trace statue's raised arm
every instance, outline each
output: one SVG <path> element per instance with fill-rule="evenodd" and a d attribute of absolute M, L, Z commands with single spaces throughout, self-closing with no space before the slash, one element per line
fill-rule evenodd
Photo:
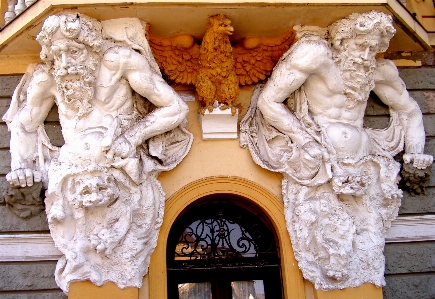
<path fill-rule="evenodd" d="M 383 59 L 378 59 L 375 74 L 375 86 L 373 90 L 384 103 L 389 106 L 392 111 L 398 114 L 399 121 L 402 128 L 405 139 L 405 153 L 403 157 L 405 163 L 409 163 L 413 162 L 414 167 L 420 169 L 424 169 L 431 165 L 433 161 L 433 156 L 424 154 L 425 134 L 423 123 L 423 118 L 419 107 L 415 100 L 411 98 L 402 79 L 399 76 L 397 68 L 392 61 Z"/>
<path fill-rule="evenodd" d="M 44 65 L 30 65 L 14 93 L 10 107 L 3 118 L 11 132 L 10 153 L 11 151 L 11 172 L 7 174 L 6 178 L 11 185 L 24 187 L 33 185 L 33 183 L 41 181 L 44 170 L 44 164 L 43 157 L 40 157 L 41 153 L 41 143 L 45 136 L 45 132 L 43 128 L 43 124 L 50 110 L 55 102 L 56 90 L 56 86 L 53 78 Z"/>

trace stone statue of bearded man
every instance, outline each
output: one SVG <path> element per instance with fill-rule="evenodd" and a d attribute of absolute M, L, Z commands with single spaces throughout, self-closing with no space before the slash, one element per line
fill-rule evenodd
<path fill-rule="evenodd" d="M 178 95 L 162 78 L 144 35 L 145 24 L 137 19 L 118 19 L 101 22 L 80 14 L 64 13 L 47 18 L 37 39 L 42 46 L 41 57 L 45 63 L 31 66 L 16 90 L 10 107 L 4 118 L 11 132 L 12 171 L 6 177 L 13 186 L 27 187 L 40 180 L 47 190 L 45 201 L 50 230 L 56 246 L 63 254 L 56 267 L 56 282 L 66 293 L 71 281 L 89 280 L 98 286 L 112 280 L 120 287 L 140 287 L 143 276 L 147 273 L 150 257 L 155 247 L 163 215 L 165 195 L 157 178 L 160 172 L 174 168 L 189 151 L 193 136 L 184 129 L 188 107 Z M 59 148 L 52 145 L 44 130 L 44 120 L 56 103 L 65 144 Z"/>
<path fill-rule="evenodd" d="M 376 54 L 385 51 L 395 31 L 391 17 L 375 10 L 360 14 L 356 13 L 334 23 L 327 28 L 297 26 L 299 40 L 284 54 L 267 83 L 256 90 L 249 110 L 241 125 L 241 145 L 250 149 L 255 162 L 266 169 L 283 173 L 283 191 L 286 220 L 296 258 L 305 278 L 313 282 L 316 288 L 327 290 L 355 287 L 365 283 L 372 283 L 378 286 L 385 285 L 383 252 L 386 232 L 397 215 L 402 193 L 397 187 L 400 164 L 392 158 L 405 147 L 404 161 L 422 170 L 432 164 L 433 157 L 423 153 L 425 137 L 421 112 L 418 105 L 409 95 L 394 63 L 383 59 L 376 59 Z M 363 127 L 363 118 L 371 90 L 390 108 L 391 120 L 389 127 L 383 130 L 376 130 Z"/>

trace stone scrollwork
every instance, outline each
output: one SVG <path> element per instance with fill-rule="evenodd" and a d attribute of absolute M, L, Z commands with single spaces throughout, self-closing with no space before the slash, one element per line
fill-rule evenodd
<path fill-rule="evenodd" d="M 63 254 L 56 267 L 56 282 L 67 293 L 70 282 L 88 280 L 99 286 L 111 280 L 121 287 L 140 287 L 143 276 L 147 273 L 150 257 L 155 247 L 163 217 L 165 195 L 157 178 L 160 172 L 173 169 L 189 151 L 194 136 L 185 129 L 188 107 L 178 95 L 163 79 L 149 47 L 145 34 L 146 24 L 135 18 L 114 19 L 101 22 L 83 15 L 74 13 L 64 13 L 47 18 L 37 38 L 42 47 L 41 56 L 44 63 L 30 66 L 14 93 L 9 109 L 3 117 L 11 132 L 11 171 L 6 178 L 12 186 L 30 188 L 39 184 L 46 188 L 45 203 L 50 230 L 56 246 Z M 57 105 L 65 144 L 60 147 L 53 146 L 45 133 L 44 122 L 51 107 Z"/>
<path fill-rule="evenodd" d="M 255 162 L 264 168 L 283 174 L 283 192 L 286 220 L 296 258 L 305 278 L 313 282 L 316 288 L 326 290 L 355 287 L 365 283 L 372 283 L 379 287 L 385 285 L 384 272 L 385 262 L 383 254 L 386 232 L 397 215 L 403 191 L 398 188 L 398 175 L 401 165 L 392 158 L 405 147 L 404 163 L 412 163 L 417 169 L 425 169 L 432 164 L 433 158 L 423 153 L 425 138 L 421 111 L 418 105 L 409 95 L 395 65 L 390 61 L 376 58 L 376 54 L 385 51 L 395 31 L 391 17 L 380 12 L 371 11 L 363 14 L 355 13 L 324 28 L 309 26 L 297 26 L 297 41 L 281 58 L 267 83 L 256 88 L 247 114 L 241 123 L 241 145 L 249 149 Z M 390 109 L 391 120 L 387 129 L 377 130 L 363 127 L 363 118 L 370 91 L 375 92 Z"/>

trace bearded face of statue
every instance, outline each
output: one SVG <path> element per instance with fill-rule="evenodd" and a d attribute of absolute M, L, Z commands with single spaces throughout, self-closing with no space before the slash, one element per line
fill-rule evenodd
<path fill-rule="evenodd" d="M 65 38 L 54 41 L 51 47 L 51 53 L 54 59 L 53 64 L 53 74 L 57 84 L 58 92 L 63 96 L 65 103 L 78 112 L 76 115 L 79 118 L 89 113 L 93 109 L 90 103 L 94 94 L 94 85 L 96 78 L 95 74 L 98 68 L 99 62 L 98 54 L 92 52 L 83 44 L 78 43 L 70 39 Z"/>
<path fill-rule="evenodd" d="M 354 105 L 359 102 L 367 100 L 370 92 L 374 87 L 374 79 L 373 81 L 374 70 L 376 66 L 376 54 L 379 53 L 380 35 L 376 32 L 372 32 L 371 34 L 361 35 L 354 38 L 343 39 L 341 48 L 336 52 L 335 59 L 339 66 L 341 71 L 345 94 L 349 100 L 350 105 Z"/>

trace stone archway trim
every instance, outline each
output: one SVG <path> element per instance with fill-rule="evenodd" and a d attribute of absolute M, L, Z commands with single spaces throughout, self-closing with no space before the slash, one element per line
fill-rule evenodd
<path fill-rule="evenodd" d="M 300 299 L 305 298 L 304 284 L 302 276 L 294 256 L 284 217 L 284 208 L 282 202 L 265 188 L 251 181 L 238 177 L 208 177 L 191 183 L 178 190 L 167 200 L 164 219 L 160 232 L 157 246 L 151 258 L 148 278 L 150 299 L 167 299 L 166 276 L 166 242 L 171 228 L 178 215 L 189 205 L 198 199 L 208 195 L 223 193 L 239 196 L 250 200 L 259 206 L 265 213 L 271 221 L 278 237 L 280 250 L 284 296 L 285 298 Z"/>

